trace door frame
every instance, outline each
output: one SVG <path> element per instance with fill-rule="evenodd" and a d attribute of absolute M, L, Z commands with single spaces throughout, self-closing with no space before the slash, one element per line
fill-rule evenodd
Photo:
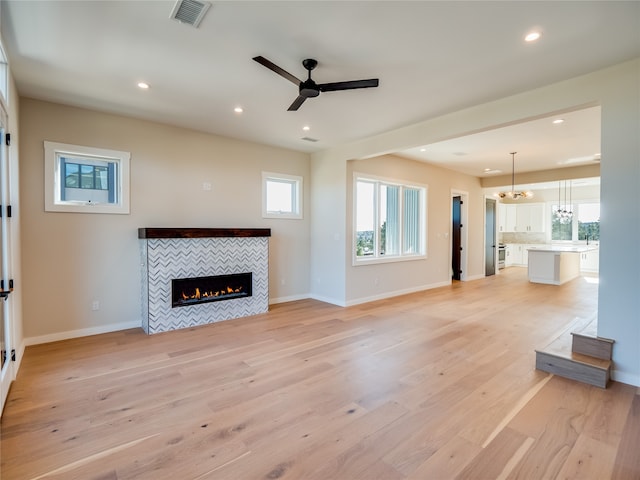
<path fill-rule="evenodd" d="M 0 128 L 3 133 L 0 137 L 0 206 L 3 210 L 0 219 L 0 255 L 2 256 L 0 276 L 5 282 L 5 289 L 9 289 L 9 280 L 11 276 L 13 257 L 11 247 L 12 239 L 11 228 L 7 213 L 7 205 L 11 204 L 10 198 L 11 172 L 9 147 L 6 143 L 6 137 L 9 127 L 9 119 L 4 103 L 0 101 Z M 15 352 L 16 350 L 13 319 L 13 300 L 10 295 L 5 299 L 0 299 L 0 308 L 2 312 L 0 320 L 4 322 L 5 347 L 7 357 L 4 367 L 0 371 L 0 416 L 3 410 L 11 383 L 15 380 L 16 372 Z"/>
<path fill-rule="evenodd" d="M 487 227 L 487 200 L 490 200 L 494 202 L 494 237 L 495 241 L 494 254 L 494 275 L 499 274 L 498 261 L 498 243 L 499 245 L 498 236 L 499 231 L 498 222 L 499 224 L 498 215 L 498 202 L 493 196 L 485 195 L 484 198 L 484 225 L 483 232 L 484 230 L 483 251 L 483 265 L 485 265 L 485 277 L 486 275 L 486 252 L 487 246 L 486 242 L 487 236 L 486 237 Z"/>
<path fill-rule="evenodd" d="M 452 188 L 450 192 L 449 211 L 449 230 L 448 234 L 449 244 L 448 267 L 449 274 L 448 276 L 450 284 L 452 281 L 452 268 L 453 250 L 452 246 L 453 232 L 453 198 L 458 196 L 461 197 L 461 216 L 460 221 L 462 225 L 460 242 L 462 248 L 460 260 L 460 265 L 462 272 L 460 276 L 460 281 L 466 281 L 468 274 L 468 220 L 469 192 Z"/>

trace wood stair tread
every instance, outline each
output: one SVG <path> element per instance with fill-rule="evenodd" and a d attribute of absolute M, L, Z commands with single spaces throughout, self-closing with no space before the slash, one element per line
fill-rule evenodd
<path fill-rule="evenodd" d="M 612 360 L 606 360 L 574 352 L 551 349 L 547 349 L 543 350 L 536 350 L 536 353 L 540 353 L 564 359 L 603 370 L 609 370 L 612 364 Z"/>
<path fill-rule="evenodd" d="M 612 339 L 601 337 L 596 335 L 586 334 L 582 332 L 572 332 L 571 335 L 574 336 L 593 339 L 603 342 L 611 343 L 612 344 L 616 342 Z"/>
<path fill-rule="evenodd" d="M 571 327 L 563 331 L 559 336 L 543 349 L 536 349 L 536 368 L 540 370 L 545 371 L 564 377 L 603 388 L 608 384 L 612 367 L 611 352 L 613 341 L 609 339 L 601 340 L 594 335 L 597 330 L 597 315 L 593 317 L 578 319 L 572 323 Z"/>

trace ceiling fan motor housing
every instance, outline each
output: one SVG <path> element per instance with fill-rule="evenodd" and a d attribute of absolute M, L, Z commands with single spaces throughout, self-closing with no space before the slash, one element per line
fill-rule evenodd
<path fill-rule="evenodd" d="M 320 90 L 316 83 L 310 79 L 300 83 L 299 92 L 300 95 L 307 98 L 316 97 L 320 94 Z"/>

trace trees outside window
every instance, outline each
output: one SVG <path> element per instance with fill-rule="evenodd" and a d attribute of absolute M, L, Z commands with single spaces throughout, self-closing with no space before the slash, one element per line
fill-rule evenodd
<path fill-rule="evenodd" d="M 599 241 L 600 229 L 600 204 L 596 202 L 591 203 L 579 203 L 568 206 L 564 206 L 552 205 L 551 225 L 552 231 L 551 239 L 554 241 Z"/>

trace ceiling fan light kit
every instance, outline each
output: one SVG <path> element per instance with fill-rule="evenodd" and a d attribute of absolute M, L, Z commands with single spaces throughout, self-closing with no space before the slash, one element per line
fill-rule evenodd
<path fill-rule="evenodd" d="M 343 90 L 366 88 L 378 87 L 379 83 L 379 79 L 372 79 L 348 81 L 319 84 L 312 80 L 311 75 L 311 71 L 317 67 L 318 63 L 315 59 L 306 59 L 302 61 L 302 65 L 308 71 L 308 77 L 304 82 L 293 75 L 262 56 L 255 56 L 253 60 L 293 83 L 298 86 L 298 96 L 289 107 L 288 111 L 297 111 L 307 98 L 313 98 L 319 96 L 320 92 L 336 91 Z"/>

